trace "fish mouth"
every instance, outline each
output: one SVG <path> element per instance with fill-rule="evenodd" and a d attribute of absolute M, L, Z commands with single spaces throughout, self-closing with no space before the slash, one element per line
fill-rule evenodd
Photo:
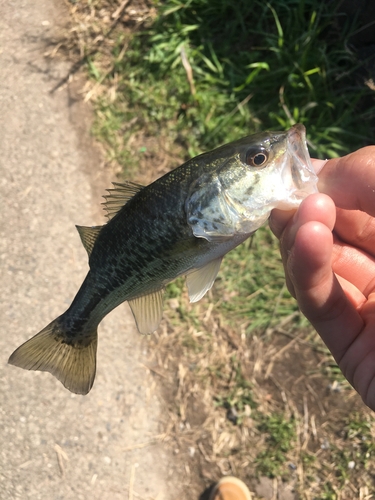
<path fill-rule="evenodd" d="M 309 195 L 318 192 L 317 187 L 317 183 L 318 179 L 313 168 L 306 143 L 306 130 L 304 125 L 298 123 L 288 130 L 287 141 L 287 150 L 290 163 L 289 168 L 287 184 L 289 184 L 290 200 L 298 205 L 301 201 Z"/>

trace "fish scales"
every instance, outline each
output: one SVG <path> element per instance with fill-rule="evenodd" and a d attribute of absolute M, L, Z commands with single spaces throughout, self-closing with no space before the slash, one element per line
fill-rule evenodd
<path fill-rule="evenodd" d="M 89 228 L 77 227 L 89 257 L 89 272 L 68 310 L 16 350 L 9 359 L 10 363 L 25 369 L 48 371 L 57 377 L 72 392 L 87 394 L 93 385 L 96 367 L 97 327 L 104 316 L 124 301 L 129 301 L 138 329 L 143 333 L 150 333 L 156 329 L 162 317 L 163 293 L 166 284 L 181 275 L 186 275 L 190 301 L 199 300 L 213 284 L 224 255 L 247 238 L 264 223 L 273 208 L 290 209 L 297 206 L 304 197 L 316 191 L 317 179 L 311 165 L 305 141 L 305 129 L 300 124 L 285 132 L 266 132 L 244 138 L 192 159 L 148 186 L 142 187 L 131 183 L 117 184 L 107 197 L 106 207 L 112 218 L 103 227 Z"/>
<path fill-rule="evenodd" d="M 99 282 L 109 293 L 120 285 L 126 289 L 126 300 L 168 281 L 192 267 L 197 257 L 201 258 L 202 254 L 212 251 L 219 244 L 196 238 L 186 220 L 185 211 L 185 203 L 189 185 L 207 169 L 194 162 L 167 175 L 143 189 L 128 202 L 122 210 L 102 229 L 90 258 L 89 263 L 92 270 L 97 269 L 101 272 Z M 107 247 L 111 247 L 111 254 L 108 255 Z"/>

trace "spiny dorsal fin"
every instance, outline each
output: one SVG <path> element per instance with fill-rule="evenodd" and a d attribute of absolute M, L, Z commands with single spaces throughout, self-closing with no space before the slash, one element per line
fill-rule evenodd
<path fill-rule="evenodd" d="M 106 216 L 110 219 L 117 214 L 120 209 L 136 194 L 145 186 L 129 181 L 127 181 L 123 183 L 113 183 L 115 189 L 108 189 L 109 195 L 103 197 L 107 200 L 103 204 L 105 209 L 107 212 Z"/>
<path fill-rule="evenodd" d="M 128 300 L 137 325 L 137 327 L 140 333 L 145 334 L 153 333 L 158 327 L 163 315 L 163 298 L 164 288 L 131 300 Z"/>
<path fill-rule="evenodd" d="M 187 275 L 186 279 L 188 290 L 190 302 L 196 302 L 202 298 L 205 294 L 212 286 L 215 280 L 219 270 L 221 263 L 222 259 L 221 257 L 209 262 L 203 267 L 196 270 Z"/>
<path fill-rule="evenodd" d="M 102 228 L 102 226 L 85 227 L 86 226 L 76 226 L 77 229 L 79 233 L 82 243 L 88 254 L 88 256 L 90 256 L 95 243 L 98 236 Z"/>

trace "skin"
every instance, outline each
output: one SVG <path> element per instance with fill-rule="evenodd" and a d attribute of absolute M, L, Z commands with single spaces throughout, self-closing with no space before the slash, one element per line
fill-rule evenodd
<path fill-rule="evenodd" d="M 368 146 L 344 157 L 325 161 L 313 160 L 314 168 L 319 174 L 319 194 L 311 195 L 303 201 L 297 211 L 285 212 L 274 210 L 270 219 L 270 225 L 273 232 L 280 240 L 280 248 L 289 291 L 297 300 L 301 310 L 310 321 L 332 353 L 344 375 L 361 396 L 366 405 L 375 411 L 375 146 Z"/>

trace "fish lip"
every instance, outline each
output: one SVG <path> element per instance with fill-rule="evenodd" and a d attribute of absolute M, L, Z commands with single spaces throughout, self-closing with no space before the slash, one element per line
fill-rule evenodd
<path fill-rule="evenodd" d="M 291 170 L 294 187 L 291 193 L 291 200 L 297 204 L 307 196 L 314 193 L 318 192 L 317 187 L 317 183 L 318 179 L 313 168 L 307 146 L 306 141 L 306 129 L 304 125 L 297 123 L 288 130 L 287 141 L 287 150 L 292 161 Z"/>
<path fill-rule="evenodd" d="M 312 165 L 306 142 L 306 129 L 304 125 L 298 123 L 291 127 L 288 131 L 287 143 L 289 152 L 294 156 L 292 157 L 299 159 L 303 168 L 308 170 L 311 173 L 315 175 L 315 172 Z"/>

